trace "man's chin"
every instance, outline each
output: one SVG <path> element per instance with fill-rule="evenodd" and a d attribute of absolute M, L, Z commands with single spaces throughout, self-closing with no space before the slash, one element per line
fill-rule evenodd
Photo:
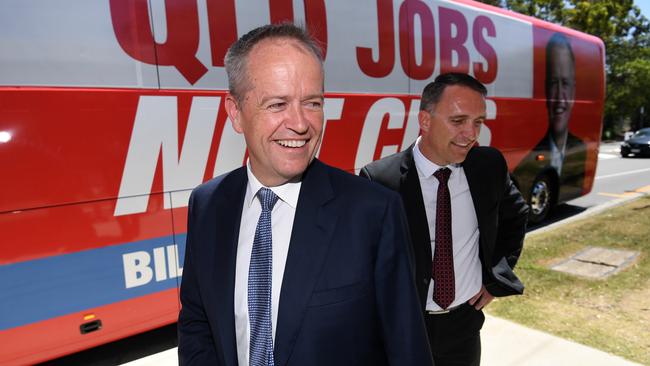
<path fill-rule="evenodd" d="M 283 177 L 286 182 L 295 182 L 300 180 L 303 174 L 310 164 L 312 160 L 307 160 L 300 162 L 295 162 L 292 164 L 286 165 L 282 167 L 278 170 L 279 175 Z"/>
<path fill-rule="evenodd" d="M 469 151 L 469 149 L 465 150 L 456 152 L 454 155 L 449 158 L 449 164 L 460 164 L 464 162 L 466 158 Z"/>
<path fill-rule="evenodd" d="M 568 122 L 568 115 L 564 114 L 560 115 L 555 115 L 550 117 L 549 120 L 553 130 L 556 133 L 560 133 L 567 130 Z"/>

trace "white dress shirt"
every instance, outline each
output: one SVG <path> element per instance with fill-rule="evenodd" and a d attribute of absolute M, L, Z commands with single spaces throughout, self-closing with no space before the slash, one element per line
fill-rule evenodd
<path fill-rule="evenodd" d="M 450 194 L 452 211 L 452 231 L 455 286 L 455 298 L 449 307 L 453 307 L 463 304 L 480 291 L 482 284 L 482 271 L 479 256 L 479 230 L 475 210 L 466 176 L 461 165 L 452 164 L 447 166 L 451 171 L 448 186 Z M 419 149 L 420 139 L 419 137 L 413 149 L 414 159 L 420 182 L 430 235 L 432 252 L 432 261 L 435 250 L 435 233 L 437 193 L 439 182 L 433 175 L 437 170 L 444 167 L 436 164 L 427 159 Z M 442 310 L 433 300 L 434 281 L 432 278 L 428 291 L 426 309 L 435 311 Z"/>
<path fill-rule="evenodd" d="M 566 144 L 560 149 L 555 142 L 553 138 L 549 136 L 549 140 L 551 157 L 551 164 L 557 171 L 558 175 L 562 175 L 561 174 L 566 148 Z"/>
<path fill-rule="evenodd" d="M 247 293 L 249 269 L 255 232 L 261 211 L 261 204 L 256 195 L 260 188 L 264 187 L 254 176 L 248 163 L 247 168 L 248 182 L 243 205 L 237 249 L 234 300 L 236 341 L 239 365 L 249 365 L 250 328 Z M 279 198 L 272 211 L 272 328 L 272 335 L 275 343 L 276 326 L 277 322 L 280 293 L 296 209 L 301 186 L 301 182 L 290 183 L 275 187 L 269 187 Z"/>

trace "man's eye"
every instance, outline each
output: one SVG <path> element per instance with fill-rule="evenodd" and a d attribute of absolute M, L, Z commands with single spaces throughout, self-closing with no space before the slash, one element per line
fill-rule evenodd
<path fill-rule="evenodd" d="M 286 104 L 285 102 L 279 102 L 277 103 L 269 104 L 268 109 L 275 110 L 281 110 L 285 108 Z"/>
<path fill-rule="evenodd" d="M 307 107 L 313 109 L 322 109 L 323 103 L 320 101 L 311 101 L 306 103 Z"/>

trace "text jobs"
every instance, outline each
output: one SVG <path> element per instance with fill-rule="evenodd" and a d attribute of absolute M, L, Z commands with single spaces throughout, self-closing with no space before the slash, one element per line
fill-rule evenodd
<path fill-rule="evenodd" d="M 477 16 L 470 25 L 464 14 L 457 10 L 441 6 L 437 7 L 438 13 L 437 23 L 431 7 L 421 0 L 406 0 L 399 5 L 397 25 L 394 19 L 394 0 L 377 0 L 377 16 L 378 44 L 377 57 L 373 57 L 373 49 L 368 47 L 356 47 L 356 54 L 358 65 L 362 72 L 371 77 L 380 78 L 388 76 L 394 69 L 396 61 L 396 54 L 399 54 L 400 64 L 403 71 L 410 79 L 425 80 L 431 78 L 438 63 L 440 73 L 452 72 L 471 73 L 479 80 L 487 85 L 496 79 L 498 70 L 498 60 L 496 51 L 488 40 L 497 38 L 496 27 L 492 20 L 484 15 Z M 471 54 L 479 54 L 479 59 L 471 60 Z M 421 39 L 420 46 L 417 50 L 416 39 Z M 398 42 L 395 42 L 395 32 L 398 32 Z M 417 55 L 421 55 L 419 63 Z M 439 53 L 435 54 L 438 47 Z"/>

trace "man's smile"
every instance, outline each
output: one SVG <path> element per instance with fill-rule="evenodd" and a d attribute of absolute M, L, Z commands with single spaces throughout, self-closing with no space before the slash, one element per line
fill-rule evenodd
<path fill-rule="evenodd" d="M 308 141 L 309 140 L 298 140 L 288 139 L 286 140 L 276 140 L 275 142 L 280 145 L 284 147 L 293 148 L 299 148 L 304 146 Z"/>

